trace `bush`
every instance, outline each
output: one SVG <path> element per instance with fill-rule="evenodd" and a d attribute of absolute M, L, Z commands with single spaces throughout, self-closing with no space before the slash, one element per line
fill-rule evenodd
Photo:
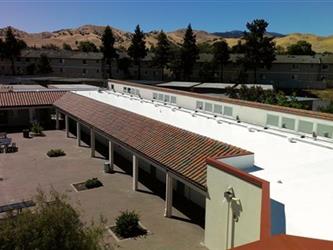
<path fill-rule="evenodd" d="M 67 198 L 63 195 L 52 190 L 49 195 L 39 190 L 38 194 L 35 198 L 36 206 L 33 211 L 26 209 L 16 216 L 9 214 L 5 215 L 5 219 L 0 222 L 0 249 L 43 249 L 54 250 L 58 249 L 65 250 L 100 250 L 104 249 L 103 235 L 105 231 L 105 221 L 102 217 L 101 220 L 91 224 L 83 223 L 81 220 L 80 212 L 71 206 Z"/>
<path fill-rule="evenodd" d="M 32 123 L 32 127 L 31 129 L 32 133 L 36 134 L 41 135 L 43 131 L 43 127 L 41 126 L 40 125 L 38 122 L 34 122 Z"/>
<path fill-rule="evenodd" d="M 49 157 L 55 157 L 64 156 L 66 155 L 64 151 L 61 149 L 52 149 L 48 151 L 47 154 Z"/>
<path fill-rule="evenodd" d="M 93 179 L 88 179 L 85 183 L 85 185 L 87 189 L 96 188 L 104 185 L 96 178 L 91 178 Z"/>
<path fill-rule="evenodd" d="M 116 218 L 115 232 L 122 237 L 126 238 L 131 237 L 138 235 L 138 231 L 142 231 L 142 230 L 139 225 L 139 216 L 136 212 L 132 211 L 127 211 L 127 210 L 123 212 L 122 211 L 121 215 Z"/>

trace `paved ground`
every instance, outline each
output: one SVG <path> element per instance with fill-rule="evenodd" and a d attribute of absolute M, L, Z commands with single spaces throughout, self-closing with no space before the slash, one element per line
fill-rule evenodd
<path fill-rule="evenodd" d="M 179 219 L 163 217 L 164 207 L 164 200 L 154 194 L 140 183 L 138 193 L 131 190 L 131 176 L 123 173 L 120 169 L 116 168 L 119 172 L 111 175 L 103 173 L 104 158 L 90 158 L 90 149 L 86 147 L 77 147 L 75 138 L 66 138 L 64 131 L 47 131 L 45 137 L 38 137 L 30 139 L 23 139 L 21 134 L 8 134 L 19 147 L 19 152 L 8 154 L 0 154 L 0 178 L 4 178 L 0 183 L 0 205 L 31 198 L 35 193 L 38 186 L 47 191 L 52 186 L 58 191 L 67 193 L 72 203 L 83 211 L 83 220 L 90 221 L 93 217 L 96 221 L 101 214 L 107 218 L 109 225 L 113 224 L 116 216 L 125 209 L 139 211 L 142 223 L 152 234 L 144 238 L 119 242 L 115 241 L 111 236 L 107 235 L 107 240 L 116 249 L 146 249 L 167 250 L 206 249 L 201 244 L 204 232 L 201 227 L 193 223 L 184 215 L 174 208 L 173 213 Z M 93 177 L 98 177 L 105 185 L 101 188 L 79 192 L 74 191 L 70 184 L 81 182 Z M 45 153 L 52 148 L 62 148 L 68 155 L 58 158 L 48 158 Z"/>

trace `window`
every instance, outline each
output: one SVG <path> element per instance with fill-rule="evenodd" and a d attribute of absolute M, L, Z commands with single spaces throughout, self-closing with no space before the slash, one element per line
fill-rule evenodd
<path fill-rule="evenodd" d="M 63 68 L 61 68 L 58 70 L 62 73 L 63 72 Z"/>
<path fill-rule="evenodd" d="M 82 62 L 83 64 L 87 64 L 87 63 L 86 59 L 83 59 Z"/>
<path fill-rule="evenodd" d="M 165 95 L 164 98 L 165 103 L 166 102 L 170 102 L 170 96 L 169 95 Z"/>
<path fill-rule="evenodd" d="M 82 70 L 83 75 L 85 75 L 87 72 L 87 70 L 85 69 Z"/>
<path fill-rule="evenodd" d="M 267 114 L 266 120 L 266 124 L 269 125 L 278 127 L 279 125 L 279 116 L 275 115 Z"/>
<path fill-rule="evenodd" d="M 59 61 L 62 65 L 63 63 L 64 65 L 65 59 L 59 59 Z"/>
<path fill-rule="evenodd" d="M 286 117 L 282 117 L 282 128 L 290 129 L 291 130 L 295 130 L 295 119 L 288 118 Z"/>
<path fill-rule="evenodd" d="M 147 73 L 149 72 L 145 71 L 145 75 L 149 74 Z"/>
<path fill-rule="evenodd" d="M 214 113 L 221 114 L 222 114 L 222 105 L 214 104 Z"/>
<path fill-rule="evenodd" d="M 158 100 L 163 101 L 164 97 L 163 99 L 164 95 L 162 94 L 158 94 Z"/>
<path fill-rule="evenodd" d="M 211 109 L 213 109 L 213 105 L 210 103 L 205 103 L 205 111 L 210 112 L 214 111 Z"/>
<path fill-rule="evenodd" d="M 313 131 L 313 123 L 311 122 L 301 120 L 299 121 L 298 130 L 300 132 L 307 133 L 311 134 Z"/>
<path fill-rule="evenodd" d="M 298 76 L 293 74 L 291 77 L 291 79 L 295 80 L 298 79 Z"/>
<path fill-rule="evenodd" d="M 97 68 L 96 73 L 99 73 L 101 71 L 98 69 Z"/>
<path fill-rule="evenodd" d="M 328 64 L 322 64 L 322 70 L 327 71 L 329 67 Z"/>
<path fill-rule="evenodd" d="M 203 108 L 203 102 L 201 101 L 197 101 L 196 104 L 196 109 L 198 109 L 202 110 Z"/>
<path fill-rule="evenodd" d="M 25 60 L 26 62 L 30 62 L 30 58 L 26 58 Z"/>
<path fill-rule="evenodd" d="M 232 116 L 233 114 L 233 108 L 231 107 L 225 106 L 224 109 L 224 115 L 228 116 Z"/>
<path fill-rule="evenodd" d="M 297 64 L 292 64 L 292 69 L 299 69 L 299 65 Z"/>
<path fill-rule="evenodd" d="M 157 93 L 153 93 L 153 99 L 155 99 L 156 101 L 157 97 Z"/>
<path fill-rule="evenodd" d="M 99 62 L 99 60 L 96 60 L 97 65 Z"/>
<path fill-rule="evenodd" d="M 175 96 L 171 96 L 171 103 L 176 104 L 176 97 Z"/>
<path fill-rule="evenodd" d="M 328 138 L 332 138 L 333 136 L 333 126 L 331 126 L 323 124 L 318 124 L 318 126 L 317 131 L 319 136 L 327 137 Z"/>
<path fill-rule="evenodd" d="M 261 80 L 265 80 L 266 79 L 266 75 L 264 74 L 260 74 L 260 78 Z"/>

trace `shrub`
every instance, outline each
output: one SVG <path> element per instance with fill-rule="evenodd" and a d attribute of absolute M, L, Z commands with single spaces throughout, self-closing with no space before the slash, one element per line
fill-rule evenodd
<path fill-rule="evenodd" d="M 85 183 L 85 185 L 87 189 L 96 188 L 104 185 L 96 178 L 91 178 L 93 179 L 88 179 Z"/>
<path fill-rule="evenodd" d="M 42 134 L 43 130 L 43 127 L 41 126 L 40 125 L 38 122 L 33 122 L 32 125 L 31 131 L 35 134 L 40 134 L 38 135 Z"/>
<path fill-rule="evenodd" d="M 66 155 L 64 151 L 61 149 L 52 149 L 48 151 L 47 154 L 49 157 L 55 157 L 64 156 Z"/>
<path fill-rule="evenodd" d="M 35 198 L 36 206 L 33 211 L 28 209 L 24 210 L 14 218 L 11 214 L 6 214 L 0 225 L 0 249 L 44 249 L 53 250 L 57 249 L 66 250 L 100 250 L 104 249 L 103 235 L 105 231 L 105 220 L 101 216 L 101 221 L 92 222 L 88 224 L 81 221 L 80 212 L 70 205 L 68 198 L 52 189 L 50 194 L 38 190 L 38 194 Z"/>
<path fill-rule="evenodd" d="M 126 238 L 131 237 L 138 235 L 141 230 L 142 235 L 146 232 L 142 232 L 143 230 L 139 225 L 139 215 L 134 211 L 127 211 L 127 210 L 123 212 L 116 218 L 115 232 L 122 237 Z"/>

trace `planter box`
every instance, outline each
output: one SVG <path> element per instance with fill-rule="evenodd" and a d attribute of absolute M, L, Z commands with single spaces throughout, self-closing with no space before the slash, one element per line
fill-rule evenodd
<path fill-rule="evenodd" d="M 140 221 L 139 222 L 139 226 L 137 234 L 136 234 L 131 237 L 125 238 L 119 235 L 115 232 L 115 229 L 116 225 L 112 225 L 107 227 L 107 229 L 109 232 L 117 242 L 119 242 L 127 240 L 135 239 L 139 237 L 146 237 L 146 236 L 151 234 L 151 232 L 144 227 Z"/>

